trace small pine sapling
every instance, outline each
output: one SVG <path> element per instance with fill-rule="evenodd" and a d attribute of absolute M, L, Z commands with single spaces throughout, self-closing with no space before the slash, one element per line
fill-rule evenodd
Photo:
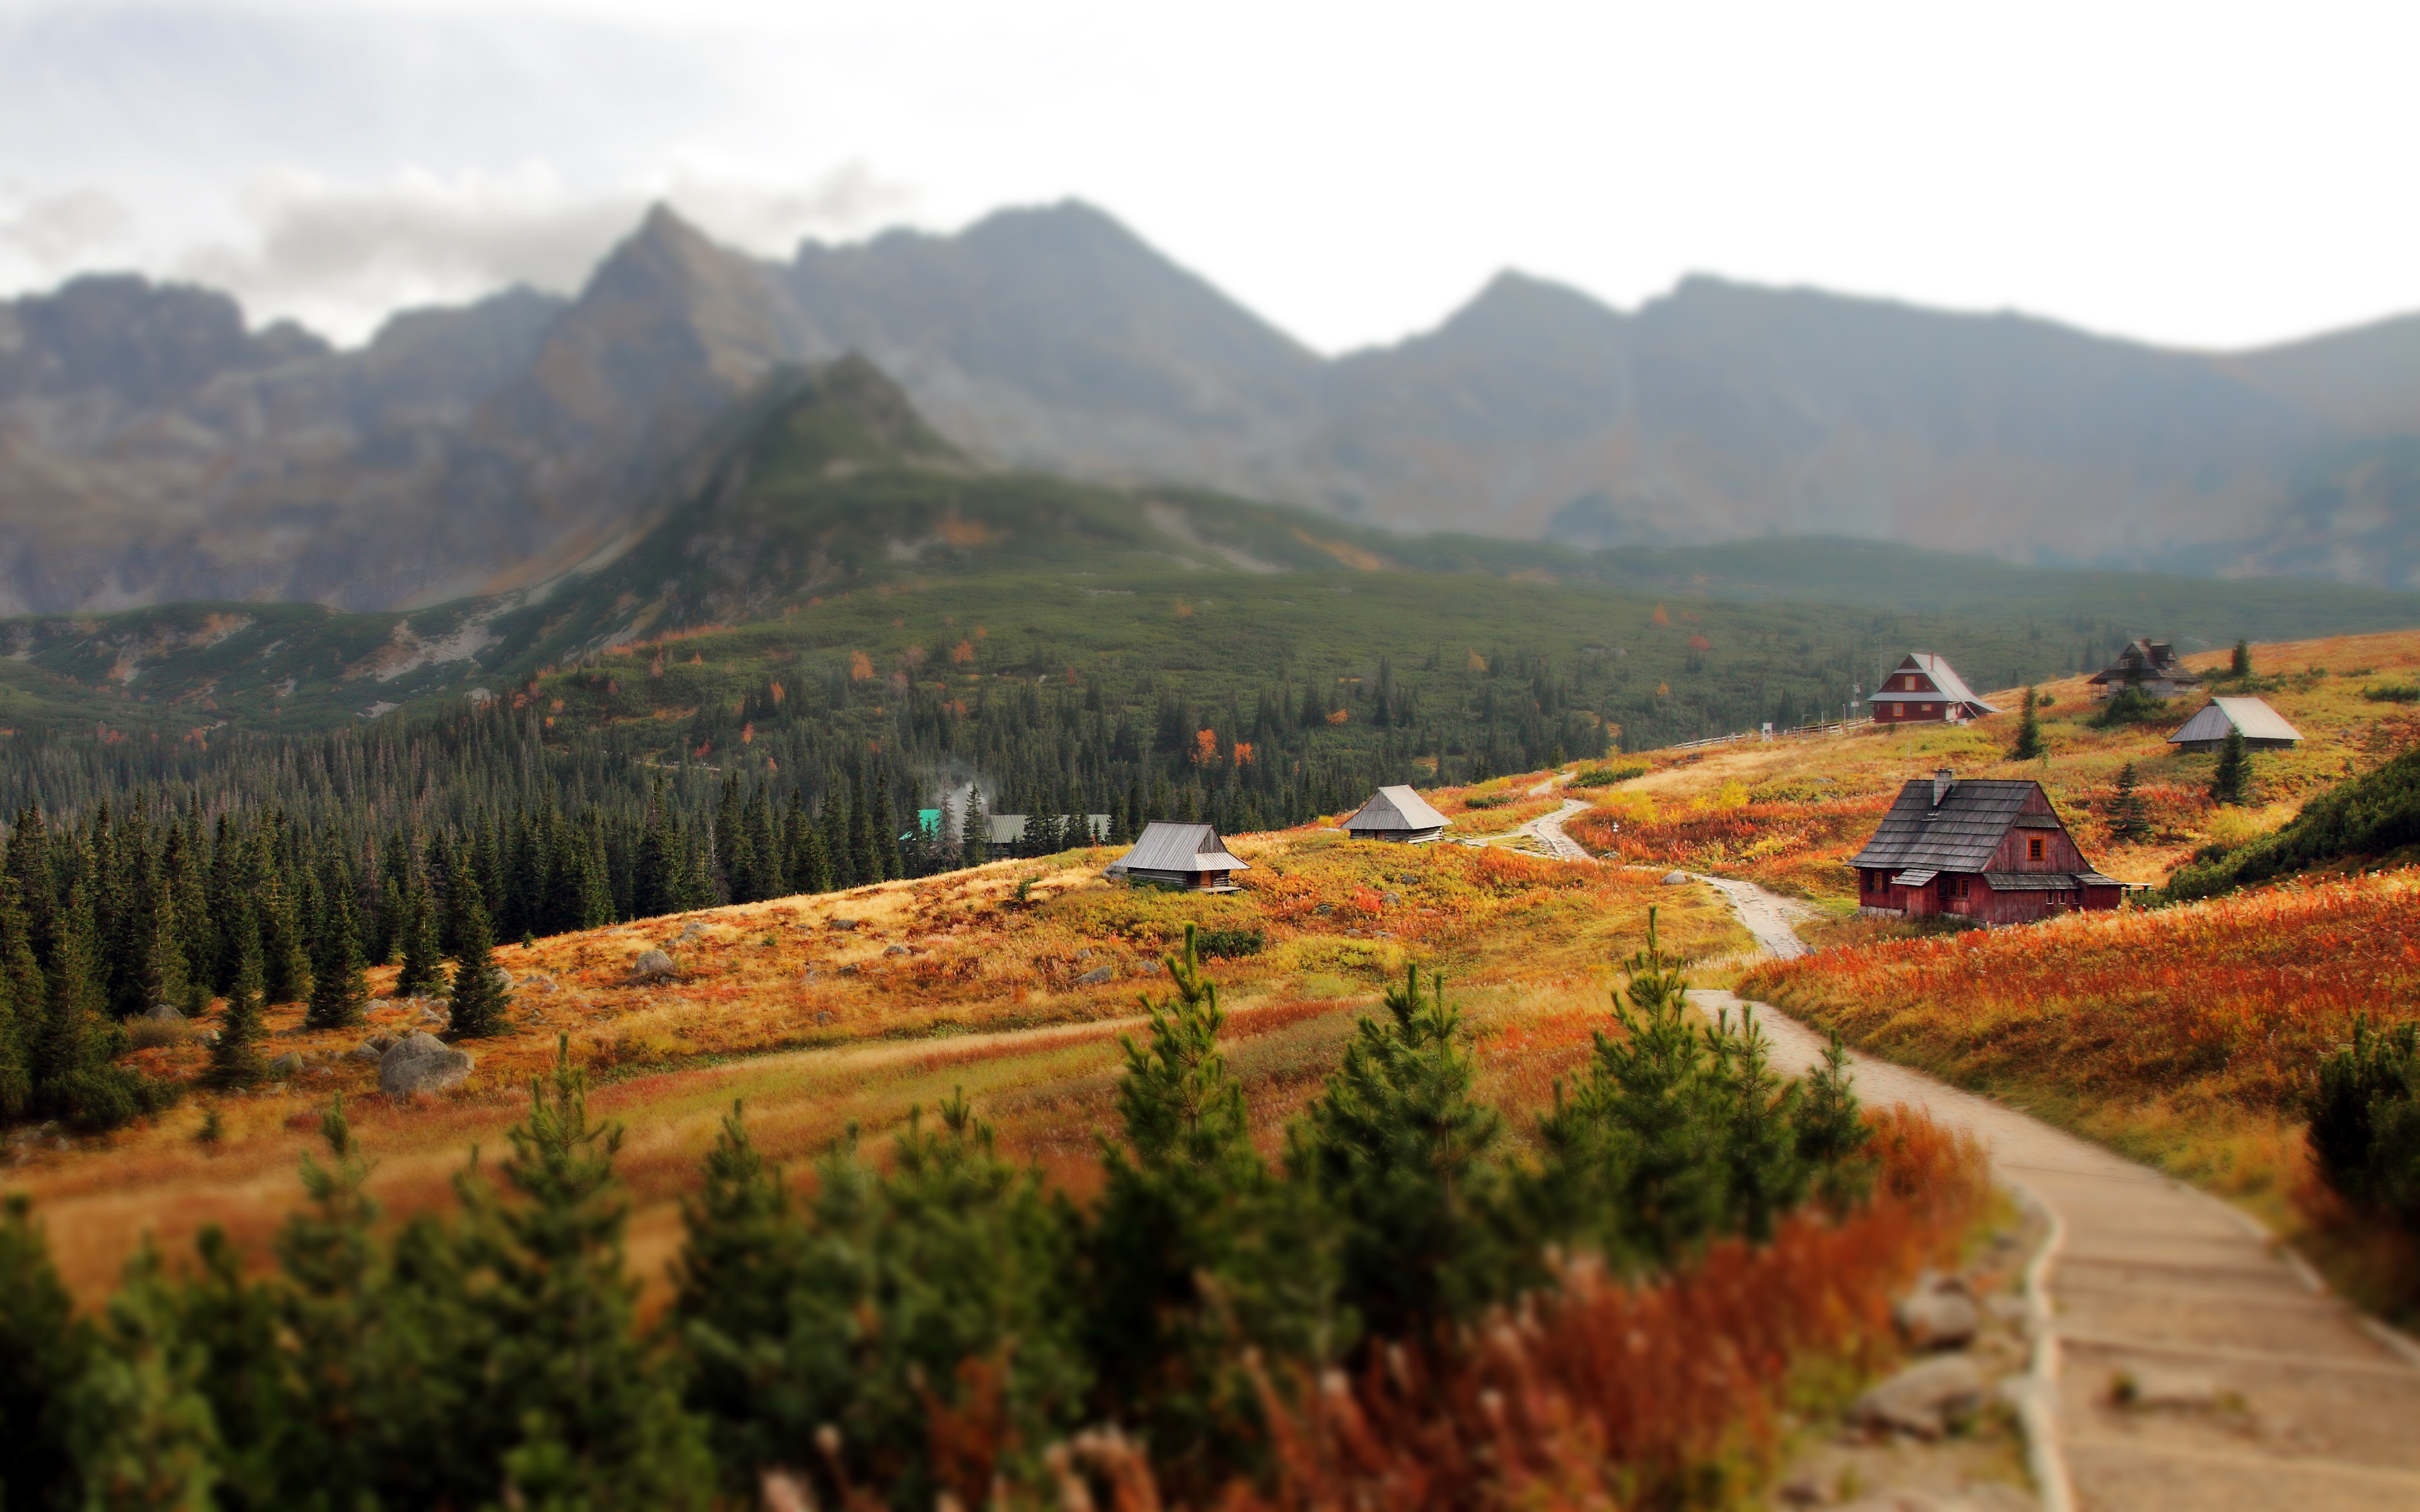
<path fill-rule="evenodd" d="M 2107 811 L 2111 837 L 2119 841 L 2138 841 L 2148 837 L 2151 828 L 2148 806 L 2139 790 L 2135 764 L 2130 761 L 2121 768 Z"/>
<path fill-rule="evenodd" d="M 2038 759 L 2043 755 L 2046 748 L 2041 737 L 2035 687 L 2029 686 L 2024 690 L 2021 719 L 2015 745 L 2010 753 L 2010 760 L 2024 761 Z"/>
<path fill-rule="evenodd" d="M 210 1086 L 222 1090 L 241 1090 L 257 1085 L 267 1073 L 257 1044 L 263 1035 L 263 962 L 257 923 L 249 910 L 245 910 L 238 926 L 240 956 L 236 980 L 228 993 L 216 1041 L 212 1045 L 206 1077 Z"/>

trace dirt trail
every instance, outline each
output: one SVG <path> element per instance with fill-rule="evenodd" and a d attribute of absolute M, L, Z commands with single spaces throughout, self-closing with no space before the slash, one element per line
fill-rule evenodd
<path fill-rule="evenodd" d="M 2408 1509 L 2420 1505 L 2420 1350 L 2325 1292 L 2308 1268 L 2232 1207 L 2016 1111 L 1885 1061 L 1854 1056 L 1859 1092 L 1869 1103 L 1919 1105 L 1943 1123 L 1969 1131 L 1988 1149 L 1998 1173 L 2051 1211 L 2056 1227 L 2040 1273 L 2049 1307 L 2028 1416 L 2049 1453 L 2037 1457 L 2046 1506 L 2098 1512 L 2251 1512 L 2255 1509 Z M 1804 952 L 1790 925 L 1805 909 L 1746 882 L 1709 877 L 1768 951 L 1791 956 Z M 1768 1007 L 1755 1008 L 1779 1068 L 1800 1070 L 1821 1058 L 1824 1037 Z M 1692 994 L 1708 1010 L 1741 1007 L 1730 993 Z M 2116 1401 L 2118 1382 L 2131 1381 L 2138 1402 L 2131 1409 Z"/>

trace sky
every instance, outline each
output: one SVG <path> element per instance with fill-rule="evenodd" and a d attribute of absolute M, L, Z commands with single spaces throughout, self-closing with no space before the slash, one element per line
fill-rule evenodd
<path fill-rule="evenodd" d="M 1508 266 L 1634 309 L 1692 270 L 1974 310 L 2017 309 L 2109 333 L 2205 349 L 2258 346 L 2420 309 L 2420 212 L 2410 151 L 2420 139 L 2420 7 L 2405 4 L 1375 4 L 910 0 L 859 4 L 599 0 L 0 1 L 0 293 L 50 287 L 76 271 L 131 270 L 227 288 L 257 321 L 287 316 L 349 344 L 398 307 L 461 301 L 518 282 L 570 292 L 651 201 L 666 200 L 721 239 L 772 256 L 901 224 L 947 233 L 1001 206 L 1086 199 L 1315 349 L 1339 352 L 1429 329 Z"/>

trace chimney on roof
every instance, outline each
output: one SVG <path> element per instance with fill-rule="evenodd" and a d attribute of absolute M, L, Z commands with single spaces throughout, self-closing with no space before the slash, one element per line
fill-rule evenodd
<path fill-rule="evenodd" d="M 1954 772 L 1947 767 L 1934 772 L 1932 783 L 1932 805 L 1937 808 L 1946 798 L 1955 784 Z"/>

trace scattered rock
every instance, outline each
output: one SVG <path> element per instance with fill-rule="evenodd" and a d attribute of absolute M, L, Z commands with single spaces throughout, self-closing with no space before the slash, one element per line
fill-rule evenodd
<path fill-rule="evenodd" d="M 267 1070 L 271 1075 L 282 1078 L 289 1078 L 300 1073 L 303 1068 L 303 1057 L 298 1053 L 290 1051 L 269 1061 Z"/>
<path fill-rule="evenodd" d="M 551 977 L 538 973 L 531 973 L 522 978 L 522 988 L 527 991 L 551 994 L 559 990 L 558 983 Z"/>
<path fill-rule="evenodd" d="M 201 1043 L 207 1046 L 214 1046 L 219 1042 L 221 1036 L 220 1031 L 215 1028 L 209 1028 L 202 1031 L 197 1038 Z"/>
<path fill-rule="evenodd" d="M 1380 931 L 1375 933 L 1373 937 L 1378 939 L 1392 939 L 1396 937 L 1392 932 Z"/>
<path fill-rule="evenodd" d="M 393 1043 L 382 1037 L 365 1041 L 347 1054 L 352 1058 L 374 1064 L 381 1059 L 386 1050 Z"/>
<path fill-rule="evenodd" d="M 1383 906 L 1396 906 L 1402 903 L 1401 894 L 1391 891 L 1381 894 L 1381 903 Z"/>
<path fill-rule="evenodd" d="M 2158 1367 L 2136 1367 L 2119 1370 L 2113 1378 L 2111 1396 L 2118 1405 L 2140 1411 L 2201 1411 L 2218 1406 L 2219 1393 L 2209 1376 Z"/>
<path fill-rule="evenodd" d="M 414 1033 L 395 1043 L 380 1059 L 379 1071 L 380 1088 L 388 1095 L 401 1096 L 449 1089 L 463 1085 L 475 1063 L 471 1055 L 424 1033 Z"/>
<path fill-rule="evenodd" d="M 365 1011 L 374 1012 L 385 1010 L 393 1005 L 393 1000 L 384 998 L 372 998 L 365 1006 Z"/>
<path fill-rule="evenodd" d="M 167 1024 L 180 1024 L 185 1022 L 184 1015 L 177 1009 L 165 1002 L 154 1006 L 142 1016 L 146 1021 Z"/>
<path fill-rule="evenodd" d="M 838 974 L 842 976 L 852 977 L 860 975 L 860 965 L 852 964 L 839 968 Z"/>
<path fill-rule="evenodd" d="M 515 980 L 510 974 L 500 967 L 491 966 L 489 975 L 491 980 L 500 991 L 509 992 L 515 986 Z"/>
<path fill-rule="evenodd" d="M 818 1011 L 814 1016 L 814 1023 L 819 1026 L 828 1025 L 833 1021 L 833 1014 L 829 1011 Z"/>
<path fill-rule="evenodd" d="M 1090 948 L 1085 948 L 1076 951 L 1076 960 L 1089 960 L 1096 953 Z"/>
<path fill-rule="evenodd" d="M 1416 884 L 1419 879 L 1415 873 L 1406 872 L 1397 875 L 1395 880 L 1401 884 L 1408 886 Z"/>
<path fill-rule="evenodd" d="M 640 981 L 658 981 L 677 977 L 680 970 L 670 955 L 659 949 L 649 949 L 639 956 L 632 964 L 631 975 Z"/>
<path fill-rule="evenodd" d="M 1979 1321 L 1978 1308 L 1964 1281 L 1957 1276 L 1925 1273 L 1913 1291 L 1894 1304 L 1893 1318 L 1904 1340 L 1915 1350 L 1934 1350 L 1962 1349 L 1974 1339 Z"/>
<path fill-rule="evenodd" d="M 816 969 L 811 968 L 804 971 L 797 980 L 799 985 L 811 984 L 820 980 L 822 973 Z"/>
<path fill-rule="evenodd" d="M 1684 885 L 1694 880 L 1686 872 L 1680 871 L 1673 871 L 1661 877 L 1662 885 Z"/>
<path fill-rule="evenodd" d="M 1906 1368 L 1861 1395 L 1852 1408 L 1852 1420 L 1870 1428 L 1909 1434 L 1925 1439 L 1938 1438 L 1947 1431 L 1949 1417 L 1975 1412 L 1981 1404 L 1984 1388 L 1981 1373 L 1972 1360 L 1954 1354 L 1923 1362 Z"/>
<path fill-rule="evenodd" d="M 440 1026 L 446 1024 L 448 1015 L 440 1013 L 430 1007 L 423 1006 L 420 1011 L 417 1021 L 424 1025 Z"/>
<path fill-rule="evenodd" d="M 894 944 L 886 948 L 883 952 L 886 957 L 892 956 L 904 955 L 908 953 L 908 948 L 903 945 Z"/>
<path fill-rule="evenodd" d="M 861 921 L 854 918 L 835 918 L 829 921 L 828 928 L 836 931 L 853 931 L 861 927 Z"/>
<path fill-rule="evenodd" d="M 1313 909 L 1314 914 L 1322 916 L 1333 914 L 1333 904 L 1328 903 L 1320 903 Z"/>
<path fill-rule="evenodd" d="M 1110 980 L 1114 975 L 1114 968 L 1109 965 L 1103 965 L 1086 972 L 1075 979 L 1075 984 L 1080 986 L 1094 985 Z"/>

